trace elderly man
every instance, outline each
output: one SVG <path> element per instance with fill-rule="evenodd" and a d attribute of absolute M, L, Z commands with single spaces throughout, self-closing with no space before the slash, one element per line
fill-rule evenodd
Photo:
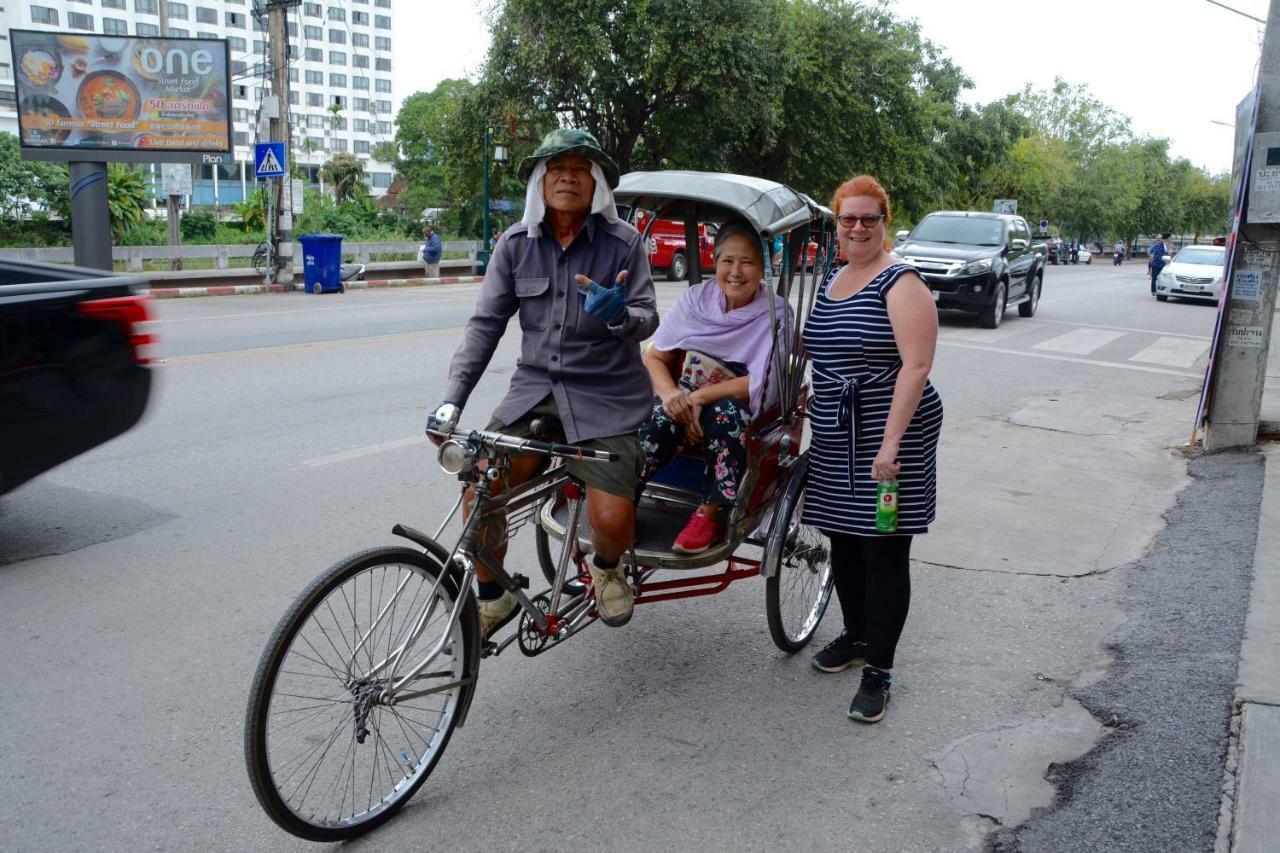
<path fill-rule="evenodd" d="M 493 414 L 489 430 L 528 437 L 534 417 L 554 414 L 562 424 L 566 442 L 619 454 L 621 462 L 569 462 L 570 472 L 584 482 L 594 553 L 590 567 L 599 618 L 608 625 L 622 625 L 632 617 L 633 594 L 619 563 L 634 538 L 636 487 L 644 459 L 635 431 L 648 415 L 653 392 L 638 347 L 658 325 L 655 294 L 647 254 L 636 230 L 618 219 L 611 190 L 619 181 L 619 169 L 588 131 L 559 129 L 547 135 L 538 150 L 520 164 L 519 177 L 528 182 L 524 219 L 507 230 L 498 240 L 463 340 L 451 362 L 444 402 L 428 417 L 428 430 L 451 428 L 487 366 L 511 316 L 518 314 L 522 335 L 521 353 L 507 394 Z M 481 629 L 486 638 L 518 612 L 516 598 L 497 583 L 482 559 L 476 561 Z M 509 486 L 521 483 L 537 472 L 541 457 L 517 456 L 511 459 Z M 502 531 L 481 531 L 480 541 L 503 541 Z M 487 558 L 500 562 L 505 555 L 505 544 L 488 552 Z"/>

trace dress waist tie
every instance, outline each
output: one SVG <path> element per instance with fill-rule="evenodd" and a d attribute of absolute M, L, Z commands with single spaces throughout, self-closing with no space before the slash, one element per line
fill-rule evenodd
<path fill-rule="evenodd" d="M 871 388 L 884 386 L 895 380 L 902 366 L 900 361 L 891 367 L 863 382 L 831 372 L 814 364 L 812 370 L 816 376 L 838 384 L 837 426 L 846 434 L 848 443 L 847 460 L 848 489 L 852 495 L 854 489 L 857 434 L 860 422 L 860 392 L 862 388 Z M 815 390 L 815 398 L 829 397 L 831 392 L 823 393 Z"/>

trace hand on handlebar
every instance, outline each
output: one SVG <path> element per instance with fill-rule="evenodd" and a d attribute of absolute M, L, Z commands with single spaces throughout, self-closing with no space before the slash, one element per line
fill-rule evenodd
<path fill-rule="evenodd" d="M 428 415 L 426 423 L 426 433 L 430 441 L 437 446 L 442 444 L 447 434 L 456 428 L 461 414 L 461 409 L 450 401 L 444 401 Z"/>

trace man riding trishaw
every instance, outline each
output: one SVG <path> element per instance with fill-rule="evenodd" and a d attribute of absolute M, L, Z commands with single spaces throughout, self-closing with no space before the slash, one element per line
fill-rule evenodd
<path fill-rule="evenodd" d="M 590 566 L 600 619 L 607 625 L 623 625 L 632 617 L 633 591 L 618 563 L 635 536 L 635 494 L 643 459 L 636 431 L 649 413 L 652 391 L 638 344 L 653 333 L 659 321 L 647 253 L 636 229 L 619 220 L 612 192 L 619 182 L 619 169 L 591 134 L 580 129 L 549 132 L 536 152 L 521 163 L 518 176 L 527 181 L 525 216 L 499 238 L 461 344 L 451 362 L 445 399 L 428 417 L 428 432 L 446 432 L 454 426 L 474 387 L 484 373 L 512 315 L 519 314 L 522 335 L 521 354 L 507 394 L 495 411 L 488 429 L 515 436 L 532 436 L 535 420 L 555 419 L 567 443 L 618 454 L 620 462 L 606 465 L 569 461 L 570 472 L 584 483 L 594 554 Z M 506 548 L 505 532 L 495 523 L 477 534 L 483 545 L 477 565 L 477 599 L 483 636 L 487 637 L 520 612 L 502 564 Z M 515 486 L 537 473 L 546 460 L 535 456 L 511 457 L 506 486 Z"/>

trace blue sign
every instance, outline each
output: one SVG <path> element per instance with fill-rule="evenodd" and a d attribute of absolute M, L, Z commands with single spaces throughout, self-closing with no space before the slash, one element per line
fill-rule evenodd
<path fill-rule="evenodd" d="M 268 142 L 264 143 L 256 143 L 254 157 L 256 178 L 284 177 L 286 162 L 284 142 Z"/>

